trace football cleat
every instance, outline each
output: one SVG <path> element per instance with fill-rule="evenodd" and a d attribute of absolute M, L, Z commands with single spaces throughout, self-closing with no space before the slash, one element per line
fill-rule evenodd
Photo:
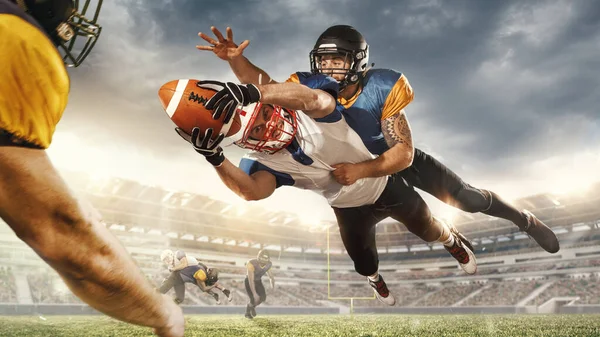
<path fill-rule="evenodd" d="M 475 274 L 477 270 L 477 264 L 475 256 L 473 252 L 474 250 L 472 245 L 465 236 L 458 232 L 458 230 L 453 226 L 449 226 L 451 233 L 449 234 L 454 236 L 454 244 L 451 248 L 444 245 L 444 247 L 459 263 L 460 267 L 468 274 Z"/>
<path fill-rule="evenodd" d="M 368 284 L 373 288 L 377 298 L 383 303 L 392 307 L 395 303 L 395 299 L 393 295 L 389 291 L 386 284 L 381 275 L 379 275 L 379 279 L 375 282 L 371 281 L 367 276 Z"/>
<path fill-rule="evenodd" d="M 256 315 L 256 308 L 255 306 L 251 306 L 250 308 L 250 312 L 252 316 L 252 317 L 256 317 L 257 313 Z"/>
<path fill-rule="evenodd" d="M 522 210 L 527 219 L 527 225 L 525 228 L 521 229 L 526 233 L 538 243 L 538 245 L 548 252 L 550 253 L 554 253 L 558 252 L 560 248 L 558 239 L 553 231 L 533 214 L 527 210 Z"/>
<path fill-rule="evenodd" d="M 245 317 L 249 319 L 253 319 L 251 308 L 250 304 L 247 304 L 246 310 Z"/>
<path fill-rule="evenodd" d="M 213 293 L 211 294 L 215 300 L 217 304 L 221 304 L 221 303 L 219 299 L 219 295 L 217 293 Z"/>
<path fill-rule="evenodd" d="M 231 302 L 233 297 L 231 291 L 227 289 L 223 289 L 223 292 L 226 296 L 228 300 L 228 302 Z"/>

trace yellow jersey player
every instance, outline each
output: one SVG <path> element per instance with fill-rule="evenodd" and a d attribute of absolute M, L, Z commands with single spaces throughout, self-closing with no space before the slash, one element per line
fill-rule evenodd
<path fill-rule="evenodd" d="M 161 336 L 183 336 L 184 322 L 181 309 L 169 298 L 158 293 L 145 278 L 124 248 L 102 223 L 98 213 L 77 200 L 71 193 L 53 166 L 44 150 L 50 145 L 55 127 L 62 115 L 67 103 L 70 84 L 66 66 L 78 67 L 88 55 L 102 31 L 96 21 L 101 7 L 101 0 L 89 19 L 85 16 L 90 4 L 90 0 L 82 1 L 82 12 L 78 10 L 79 1 L 65 0 L 0 0 L 0 216 L 24 242 L 57 271 L 72 292 L 95 309 L 123 321 L 155 328 L 155 332 Z M 75 39 L 84 40 L 83 48 L 74 51 Z"/>
<path fill-rule="evenodd" d="M 161 260 L 168 268 L 171 273 L 168 277 L 164 279 L 159 289 L 160 293 L 165 294 L 173 287 L 176 294 L 175 301 L 178 305 L 183 302 L 185 298 L 185 283 L 190 283 L 196 285 L 204 292 L 212 296 L 219 305 L 221 303 L 218 294 L 212 290 L 214 288 L 219 289 L 227 298 L 230 303 L 232 299 L 232 295 L 231 291 L 227 289 L 218 281 L 219 271 L 215 268 L 209 268 L 205 265 L 199 262 L 193 257 L 180 250 L 174 252 L 168 249 L 161 252 Z"/>

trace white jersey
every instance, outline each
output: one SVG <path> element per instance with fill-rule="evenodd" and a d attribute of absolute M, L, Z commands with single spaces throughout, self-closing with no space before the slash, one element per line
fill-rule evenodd
<path fill-rule="evenodd" d="M 341 208 L 355 207 L 372 204 L 377 200 L 385 188 L 388 177 L 367 178 L 361 179 L 349 186 L 344 186 L 336 182 L 332 174 L 333 169 L 332 165 L 343 163 L 358 163 L 376 158 L 368 150 L 357 133 L 351 129 L 338 111 L 334 111 L 331 115 L 318 119 L 312 119 L 302 112 L 297 110 L 298 129 L 295 140 L 289 147 L 274 154 L 268 154 L 254 151 L 250 152 L 243 157 L 239 167 L 249 174 L 261 170 L 267 170 L 277 177 L 277 186 L 287 185 L 316 192 L 324 196 L 331 206 Z"/>

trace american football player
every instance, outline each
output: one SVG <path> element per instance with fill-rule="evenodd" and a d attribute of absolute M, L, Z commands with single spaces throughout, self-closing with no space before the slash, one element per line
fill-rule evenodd
<path fill-rule="evenodd" d="M 205 265 L 199 262 L 193 257 L 180 250 L 174 252 L 168 249 L 161 252 L 161 260 L 167 267 L 171 274 L 164 280 L 159 288 L 159 293 L 166 294 L 171 288 L 175 288 L 176 295 L 175 302 L 178 304 L 182 303 L 185 297 L 185 283 L 190 283 L 198 286 L 202 291 L 207 293 L 213 297 L 218 304 L 220 304 L 219 295 L 212 290 L 214 288 L 221 290 L 230 303 L 232 299 L 232 293 L 217 281 L 219 272 L 217 268 L 209 268 Z"/>
<path fill-rule="evenodd" d="M 212 81 L 198 81 L 197 86 L 217 91 L 205 104 L 205 108 L 213 110 L 215 117 L 225 113 L 224 121 L 230 121 L 235 112 L 239 115 L 242 126 L 239 132 L 232 136 L 235 144 L 252 151 L 245 155 L 238 167 L 226 159 L 219 144 L 225 136 L 221 134 L 213 140 L 213 130 L 209 128 L 202 135 L 199 128 L 194 128 L 191 135 L 187 135 L 182 129 L 175 128 L 179 135 L 186 140 L 215 167 L 218 174 L 227 187 L 246 200 L 259 200 L 269 197 L 277 188 L 285 185 L 314 191 L 325 197 L 334 210 L 344 245 L 355 266 L 356 271 L 367 278 L 380 300 L 390 306 L 396 302 L 378 272 L 378 257 L 375 239 L 376 224 L 389 216 L 402 222 L 411 232 L 427 242 L 440 241 L 468 274 L 476 273 L 476 261 L 470 243 L 453 228 L 432 217 L 428 207 L 417 192 L 398 174 L 387 176 L 362 178 L 350 185 L 344 185 L 337 182 L 333 175 L 333 165 L 342 161 L 356 163 L 374 159 L 358 134 L 348 126 L 337 106 L 336 99 L 339 85 L 333 78 L 319 74 L 310 76 L 316 90 L 297 83 L 285 83 L 261 85 L 242 85 Z"/>
<path fill-rule="evenodd" d="M 249 299 L 246 309 L 245 317 L 251 319 L 256 316 L 256 307 L 265 301 L 267 297 L 265 289 L 261 279 L 266 273 L 269 277 L 271 289 L 275 289 L 275 280 L 271 270 L 272 264 L 269 251 L 264 249 L 263 249 L 258 252 L 257 257 L 249 260 L 246 264 L 247 274 L 244 282 L 246 291 L 248 295 Z"/>
<path fill-rule="evenodd" d="M 90 53 L 100 34 L 101 28 L 97 21 L 101 5 L 100 0 L 94 12 L 88 0 L 79 2 L 70 0 L 0 0 L 0 216 L 13 230 L 19 238 L 27 244 L 60 275 L 72 292 L 95 309 L 123 321 L 151 327 L 161 336 L 183 336 L 184 322 L 181 309 L 166 296 L 158 295 L 121 244 L 102 223 L 96 211 L 74 197 L 53 166 L 45 151 L 51 142 L 55 127 L 61 118 L 66 105 L 71 84 L 66 67 L 78 67 Z M 83 48 L 77 48 L 76 40 L 82 43 Z"/>
<path fill-rule="evenodd" d="M 436 159 L 419 149 L 412 150 L 410 128 L 404 109 L 413 99 L 414 92 L 405 75 L 390 69 L 373 69 L 369 67 L 369 47 L 362 34 L 352 27 L 345 25 L 338 25 L 327 28 L 319 37 L 310 53 L 311 73 L 327 73 L 340 83 L 339 103 L 343 106 L 342 113 L 348 123 L 359 135 L 371 153 L 378 155 L 376 159 L 360 163 L 343 162 L 335 166 L 335 179 L 342 184 L 351 184 L 360 178 L 382 176 L 401 171 L 401 176 L 410 184 L 434 196 L 445 203 L 471 213 L 481 212 L 488 215 L 509 220 L 535 240 L 544 250 L 555 254 L 559 249 L 559 242 L 553 231 L 528 210 L 519 211 L 492 191 L 473 187 Z M 234 44 L 231 28 L 227 27 L 227 39 L 214 27 L 210 28 L 218 39 L 216 40 L 202 33 L 198 35 L 212 46 L 197 46 L 198 49 L 212 51 L 220 58 L 227 61 L 241 83 L 261 84 L 266 83 L 276 83 L 266 72 L 252 64 L 242 53 L 249 44 L 248 39 L 239 45 Z M 304 81 L 311 77 L 299 72 L 291 75 L 288 81 L 310 85 Z"/>

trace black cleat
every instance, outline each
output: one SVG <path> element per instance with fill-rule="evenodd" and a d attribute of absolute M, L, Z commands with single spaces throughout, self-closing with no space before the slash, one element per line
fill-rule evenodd
<path fill-rule="evenodd" d="M 219 295 L 217 293 L 213 293 L 211 294 L 215 300 L 217 304 L 221 304 L 221 303 L 219 299 Z"/>
<path fill-rule="evenodd" d="M 460 233 L 458 231 L 454 226 L 449 226 L 451 231 L 450 235 L 454 235 L 454 244 L 451 248 L 444 245 L 444 247 L 459 263 L 460 267 L 468 274 L 475 274 L 477 270 L 477 264 L 476 259 L 474 254 L 474 250 L 472 245 L 466 237 Z"/>
<path fill-rule="evenodd" d="M 249 319 L 253 319 L 254 315 L 253 317 L 252 314 L 251 309 L 252 311 L 250 304 L 247 304 L 246 310 L 245 317 Z"/>
<path fill-rule="evenodd" d="M 521 229 L 526 233 L 538 243 L 538 245 L 548 252 L 550 253 L 554 253 L 558 252 L 560 248 L 558 239 L 553 231 L 533 214 L 527 210 L 522 210 L 527 219 L 527 225 L 525 228 Z"/>
<path fill-rule="evenodd" d="M 227 298 L 229 303 L 230 301 L 231 303 L 233 296 L 232 298 L 232 294 L 231 291 L 227 289 L 223 289 L 223 293 Z"/>

